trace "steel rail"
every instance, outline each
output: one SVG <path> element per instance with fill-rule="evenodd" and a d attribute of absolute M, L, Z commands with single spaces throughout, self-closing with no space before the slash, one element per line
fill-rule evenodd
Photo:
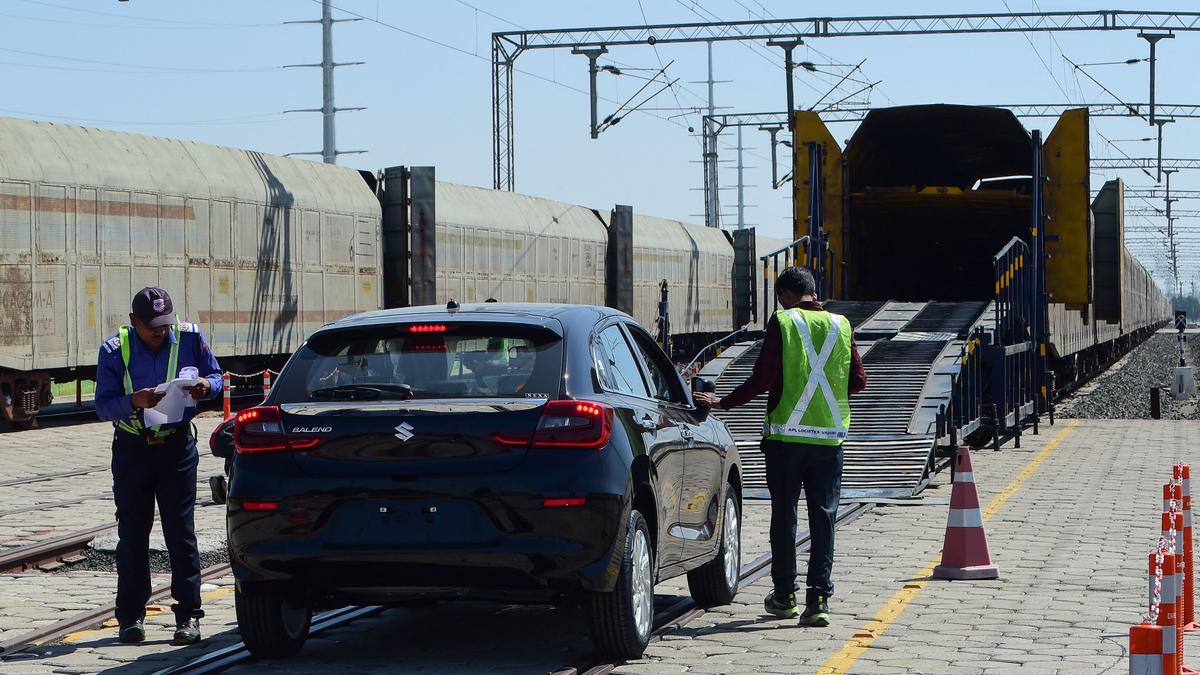
<path fill-rule="evenodd" d="M 98 465 L 90 467 L 62 472 L 43 474 L 27 477 L 0 481 L 0 487 L 6 487 L 33 483 L 94 473 L 108 470 L 110 467 L 106 465 Z"/>
<path fill-rule="evenodd" d="M 650 644 L 660 640 L 667 634 L 679 629 L 704 614 L 705 610 L 697 606 L 692 598 L 686 596 L 655 615 L 655 627 L 650 636 Z M 739 591 L 754 583 L 769 573 L 772 558 L 769 552 L 761 555 L 745 565 L 740 569 L 738 587 Z M 610 662 L 603 662 L 580 666 L 569 666 L 553 671 L 552 675 L 605 675 L 613 671 L 624 662 L 617 660 Z M 875 505 L 869 502 L 858 502 L 838 511 L 834 528 L 839 528 L 848 524 L 870 511 Z M 811 549 L 811 532 L 805 531 L 797 536 L 795 549 L 798 553 Z"/>
<path fill-rule="evenodd" d="M 94 626 L 113 616 L 116 608 L 115 601 L 93 609 L 84 611 L 34 630 L 0 642 L 0 659 L 21 651 L 60 639 L 74 632 Z M 230 573 L 230 563 L 220 563 L 201 570 L 201 581 L 206 582 L 223 577 Z M 169 582 L 152 589 L 150 603 L 169 597 L 171 590 Z"/>
<path fill-rule="evenodd" d="M 183 674 L 198 675 L 206 673 L 214 673 L 252 658 L 244 643 L 240 642 L 203 655 L 186 663 L 155 672 L 155 675 L 178 675 Z M 383 612 L 387 608 L 382 606 L 349 606 L 329 611 L 314 616 L 308 633 L 310 637 L 330 629 L 345 625 L 361 618 L 370 618 Z"/>
<path fill-rule="evenodd" d="M 89 528 L 38 542 L 30 545 L 15 547 L 0 553 L 0 573 L 7 573 L 17 571 L 24 571 L 45 563 L 54 562 L 77 555 L 99 534 L 115 528 L 117 524 L 114 522 Z"/>

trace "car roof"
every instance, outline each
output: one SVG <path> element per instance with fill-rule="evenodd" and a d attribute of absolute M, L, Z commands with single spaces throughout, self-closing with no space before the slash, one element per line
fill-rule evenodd
<path fill-rule="evenodd" d="M 629 315 L 609 307 L 590 305 L 539 303 L 497 303 L 466 303 L 451 311 L 444 305 L 429 305 L 370 311 L 349 316 L 325 325 L 322 330 L 355 326 L 381 325 L 417 321 L 439 321 L 443 322 L 479 320 L 509 322 L 527 322 L 531 319 L 556 320 L 565 326 L 580 324 L 591 325 L 607 317 L 613 316 L 633 320 Z"/>

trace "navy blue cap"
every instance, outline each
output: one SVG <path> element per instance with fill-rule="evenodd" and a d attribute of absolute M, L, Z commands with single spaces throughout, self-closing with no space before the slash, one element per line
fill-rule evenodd
<path fill-rule="evenodd" d="M 165 290 L 155 287 L 146 287 L 141 290 L 133 297 L 131 311 L 148 327 L 156 327 L 177 324 L 170 295 Z"/>

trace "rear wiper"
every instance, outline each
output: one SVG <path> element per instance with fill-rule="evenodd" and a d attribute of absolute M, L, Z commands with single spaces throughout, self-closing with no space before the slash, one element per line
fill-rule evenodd
<path fill-rule="evenodd" d="M 348 384 L 317 389 L 310 392 L 310 398 L 337 398 L 344 397 L 352 399 L 365 399 L 396 398 L 404 400 L 412 398 L 412 388 L 407 384 L 373 383 L 375 384 Z"/>

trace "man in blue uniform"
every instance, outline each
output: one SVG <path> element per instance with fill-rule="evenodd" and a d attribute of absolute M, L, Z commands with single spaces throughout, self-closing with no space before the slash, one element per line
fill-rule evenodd
<path fill-rule="evenodd" d="M 137 292 L 132 301 L 131 326 L 123 326 L 101 345 L 97 366 L 95 402 L 99 418 L 115 423 L 112 451 L 113 489 L 118 521 L 116 616 L 120 642 L 137 643 L 145 639 L 143 621 L 150 594 L 149 539 L 157 500 L 172 573 L 171 589 L 176 623 L 173 644 L 186 645 L 200 641 L 199 620 L 202 616 L 200 592 L 200 560 L 194 528 L 198 454 L 190 421 L 197 408 L 188 406 L 181 422 L 152 427 L 144 425 L 142 410 L 156 406 L 163 396 L 154 392 L 157 385 L 177 378 L 181 368 L 196 368 L 201 382 L 189 391 L 194 400 L 213 398 L 222 392 L 222 378 L 219 365 L 196 324 L 178 323 L 169 294 L 160 288 L 149 287 Z"/>

